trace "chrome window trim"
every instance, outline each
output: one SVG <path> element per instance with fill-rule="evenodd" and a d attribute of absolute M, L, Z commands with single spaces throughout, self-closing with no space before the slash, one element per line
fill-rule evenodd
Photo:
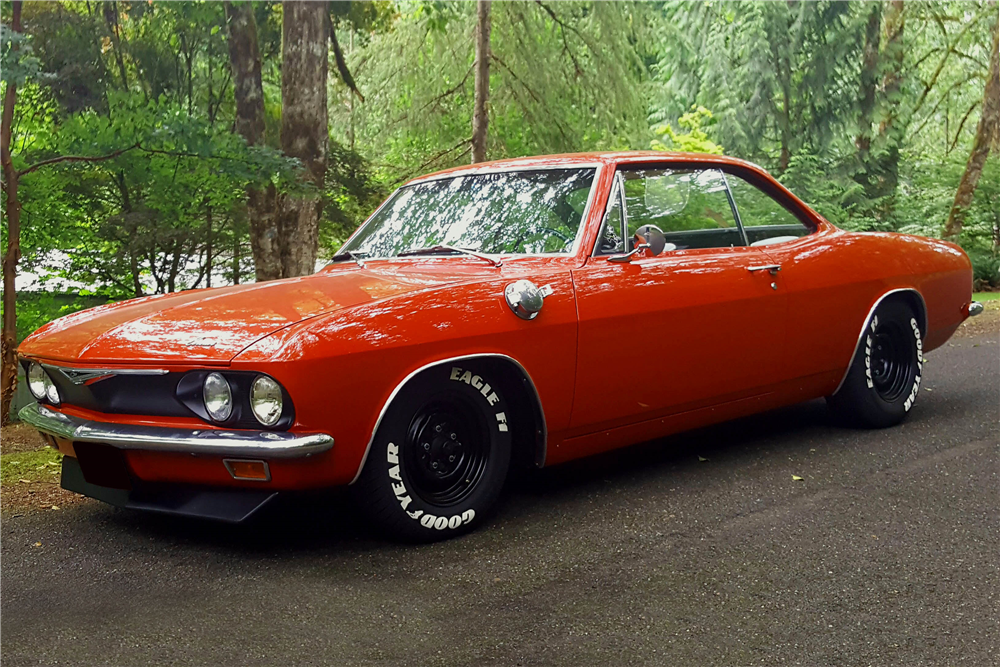
<path fill-rule="evenodd" d="M 750 243 L 745 229 L 734 197 L 725 172 L 721 169 L 717 169 L 722 176 L 725 185 L 727 197 L 729 201 L 734 217 L 745 247 L 750 247 Z"/>
<path fill-rule="evenodd" d="M 463 360 L 487 358 L 499 359 L 513 363 L 522 373 L 532 391 L 534 400 L 541 416 L 541 455 L 540 459 L 536 457 L 536 467 L 543 467 L 547 454 L 547 426 L 544 409 L 536 386 L 533 379 L 521 363 L 508 355 L 497 353 L 478 353 L 451 357 L 428 363 L 411 372 L 398 383 L 382 406 L 356 473 L 348 485 L 353 485 L 359 478 L 364 468 L 379 428 L 384 417 L 393 401 L 405 385 L 417 375 L 434 367 Z"/>
<path fill-rule="evenodd" d="M 324 452 L 332 448 L 335 439 L 327 433 L 298 434 L 285 432 L 186 428 L 131 425 L 91 421 L 58 412 L 33 402 L 18 412 L 20 419 L 46 434 L 71 441 L 109 444 L 119 449 L 231 456 L 243 458 L 298 458 Z"/>
<path fill-rule="evenodd" d="M 928 316 L 926 302 L 918 290 L 914 288 L 896 288 L 883 293 L 874 303 L 863 320 L 861 326 L 851 357 L 847 365 L 843 375 L 835 390 L 831 395 L 836 394 L 842 387 L 847 378 L 856 357 L 869 322 L 878 306 L 888 297 L 894 294 L 905 292 L 911 292 L 916 295 L 920 299 L 923 310 L 922 335 L 927 336 Z"/>
<path fill-rule="evenodd" d="M 578 254 L 588 219 L 595 199 L 598 181 L 607 165 L 599 162 L 568 165 L 547 165 L 535 167 L 485 168 L 478 170 L 473 169 L 460 172 L 426 176 L 414 179 L 393 191 L 386 199 L 355 231 L 342 245 L 335 254 L 341 254 L 351 241 L 366 228 L 381 210 L 404 188 L 430 182 L 468 175 L 478 175 L 496 173 L 510 173 L 520 171 L 541 171 L 585 169 L 595 169 L 595 173 L 572 247 L 567 252 L 541 253 L 498 253 L 496 257 L 574 257 Z M 402 258 L 396 257 L 363 257 L 365 261 L 379 260 L 410 259 L 414 258 Z M 420 257 L 416 259 L 426 259 L 426 257 Z"/>

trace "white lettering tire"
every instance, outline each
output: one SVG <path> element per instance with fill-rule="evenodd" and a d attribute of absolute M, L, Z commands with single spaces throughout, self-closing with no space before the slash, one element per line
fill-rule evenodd
<path fill-rule="evenodd" d="M 851 425 L 870 428 L 883 428 L 899 424 L 912 408 L 919 392 L 923 368 L 923 336 L 917 315 L 907 303 L 899 299 L 889 299 L 879 305 L 867 323 L 847 375 L 839 391 L 826 400 L 840 420 Z"/>
<path fill-rule="evenodd" d="M 463 534 L 479 525 L 495 506 L 506 478 L 511 456 L 511 415 L 496 379 L 475 368 L 472 363 L 455 362 L 430 369 L 415 377 L 401 389 L 384 415 L 371 446 L 362 474 L 352 488 L 357 505 L 387 537 L 403 541 L 430 542 Z"/>

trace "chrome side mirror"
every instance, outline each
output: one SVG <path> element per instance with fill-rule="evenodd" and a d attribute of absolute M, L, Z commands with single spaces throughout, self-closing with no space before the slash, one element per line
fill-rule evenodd
<path fill-rule="evenodd" d="M 673 249 L 677 246 L 667 243 L 663 231 L 653 225 L 645 225 L 637 229 L 633 238 L 634 248 L 631 252 L 620 255 L 609 256 L 607 261 L 619 263 L 628 263 L 640 252 L 648 250 L 650 258 L 657 256 L 667 249 Z"/>

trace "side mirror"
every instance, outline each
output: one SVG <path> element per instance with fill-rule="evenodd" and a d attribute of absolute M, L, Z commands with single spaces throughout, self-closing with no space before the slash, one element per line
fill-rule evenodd
<path fill-rule="evenodd" d="M 659 228 L 653 225 L 645 225 L 637 229 L 633 238 L 634 249 L 628 253 L 609 257 L 607 261 L 619 263 L 628 263 L 639 253 L 643 251 L 648 251 L 650 257 L 655 257 L 662 253 L 669 245 L 671 250 L 676 247 L 672 244 L 667 244 L 664 234 Z"/>

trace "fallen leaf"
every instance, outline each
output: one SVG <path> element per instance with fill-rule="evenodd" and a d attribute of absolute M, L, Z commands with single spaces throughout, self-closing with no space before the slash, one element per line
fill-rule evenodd
<path fill-rule="evenodd" d="M 710 459 L 700 456 L 698 457 L 699 461 L 704 462 L 708 461 Z"/>
<path fill-rule="evenodd" d="M 52 505 L 51 508 L 53 510 L 58 510 L 60 509 L 59 506 L 55 505 Z"/>
<path fill-rule="evenodd" d="M 923 363 L 927 363 L 929 360 L 926 358 L 924 358 L 922 359 Z"/>
<path fill-rule="evenodd" d="M 795 481 L 804 481 L 804 478 L 796 475 L 792 475 L 792 480 Z"/>
<path fill-rule="evenodd" d="M 931 388 L 925 387 L 925 391 L 931 392 L 932 390 Z"/>
<path fill-rule="evenodd" d="M 33 544 L 35 545 L 33 546 L 37 547 L 41 547 L 42 545 L 42 543 L 41 542 L 37 542 Z"/>
<path fill-rule="evenodd" d="M 19 482 L 22 483 L 31 483 L 30 480 L 24 479 L 19 479 Z"/>

